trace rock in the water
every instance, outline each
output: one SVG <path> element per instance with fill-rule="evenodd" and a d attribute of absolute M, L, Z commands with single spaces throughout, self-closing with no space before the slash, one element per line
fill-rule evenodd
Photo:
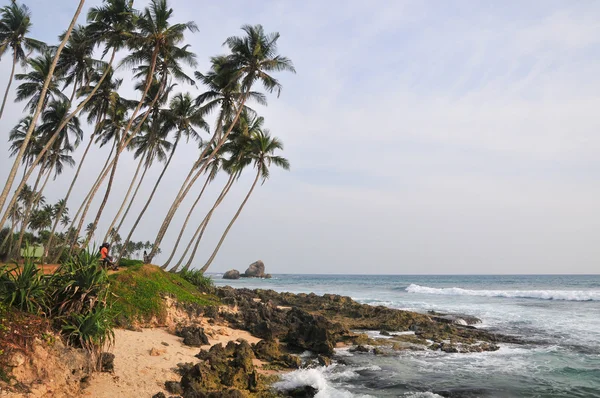
<path fill-rule="evenodd" d="M 322 355 L 318 355 L 317 357 L 318 363 L 322 366 L 330 366 L 331 364 L 331 359 L 328 357 Z"/>
<path fill-rule="evenodd" d="M 243 276 L 246 277 L 256 277 L 261 278 L 265 276 L 265 267 L 264 263 L 260 260 L 259 260 L 254 263 L 251 264 L 245 272 Z"/>
<path fill-rule="evenodd" d="M 233 269 L 224 273 L 223 277 L 221 278 L 226 279 L 235 280 L 240 279 L 240 272 L 234 269 Z"/>
<path fill-rule="evenodd" d="M 176 335 L 183 338 L 183 344 L 194 347 L 198 347 L 209 344 L 209 341 L 202 327 L 192 326 L 188 326 L 179 329 L 176 331 Z"/>
<path fill-rule="evenodd" d="M 355 347 L 350 349 L 350 352 L 354 352 L 367 353 L 370 351 L 369 348 L 366 347 L 362 345 L 359 345 Z"/>
<path fill-rule="evenodd" d="M 308 398 L 315 397 L 318 392 L 319 391 L 315 388 L 311 386 L 304 386 L 302 387 L 298 387 L 294 389 L 286 391 L 286 392 L 289 397 L 302 398 Z"/>

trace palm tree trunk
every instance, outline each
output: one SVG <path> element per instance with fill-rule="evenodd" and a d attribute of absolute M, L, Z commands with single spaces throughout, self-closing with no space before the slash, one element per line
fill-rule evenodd
<path fill-rule="evenodd" d="M 4 96 L 1 108 L 0 109 L 0 120 L 2 117 L 3 113 L 7 99 L 7 98 L 13 79 L 16 65 L 17 61 L 17 55 L 16 50 L 15 52 L 13 48 L 13 61 L 12 68 L 7 87 Z"/>
<path fill-rule="evenodd" d="M 84 4 L 86 0 L 80 0 L 78 7 L 67 30 L 64 35 L 63 39 L 57 49 L 52 63 L 40 94 L 40 100 L 39 100 L 31 122 L 20 149 L 16 157 L 0 197 L 0 212 L 3 209 L 14 181 L 19 166 L 25 153 L 41 112 L 48 88 L 61 53 L 69 38 Z M 24 183 L 20 185 L 15 193 L 14 202 L 16 202 L 16 195 L 18 195 L 23 187 Z M 6 221 L 6 213 L 0 221 L 0 225 L 4 225 Z M 9 210 L 15 203 L 8 205 Z"/>
<path fill-rule="evenodd" d="M 13 218 L 10 229 L 9 234 L 6 235 L 1 245 L 0 246 L 0 252 L 6 247 L 8 247 L 8 251 L 10 252 L 12 248 L 14 230 L 16 226 L 17 221 Z M 8 246 L 5 245 L 8 243 Z"/>
<path fill-rule="evenodd" d="M 70 195 L 77 180 L 84 162 L 93 142 L 94 137 L 95 133 L 90 136 L 90 140 L 79 163 L 78 167 L 68 190 L 62 205 L 59 210 L 57 214 L 61 215 L 66 207 L 68 199 L 70 198 Z M 53 241 L 56 230 L 60 221 L 60 217 L 56 217 L 44 252 L 44 256 L 41 262 L 44 264 L 49 252 L 49 248 L 50 248 Z"/>
<path fill-rule="evenodd" d="M 204 274 L 215 258 L 219 250 L 229 231 L 238 217 L 249 198 L 253 191 L 260 177 L 261 168 L 259 165 L 255 179 L 251 188 L 244 200 L 223 234 L 217 246 L 208 260 L 206 264 L 202 267 L 200 271 Z"/>
<path fill-rule="evenodd" d="M 31 165 L 34 167 L 39 163 L 47 151 L 53 144 L 59 136 L 59 132 L 64 128 L 71 119 L 79 113 L 96 92 L 107 75 L 110 69 L 108 66 L 107 68 L 96 86 L 85 100 L 80 103 L 77 108 L 62 121 L 56 131 L 44 146 Z M 0 208 L 1 210 L 8 195 L 8 191 L 12 185 L 14 178 L 12 171 L 2 194 L 3 196 L 0 195 Z M 25 184 L 31 173 L 29 171 L 23 180 L 16 190 L 14 195 L 10 203 L 9 208 L 16 202 L 17 196 L 20 192 Z M 37 121 L 37 115 L 39 116 L 37 109 L 28 131 L 29 139 L 30 137 L 30 132 Z M 116 51 L 113 49 L 109 65 L 113 62 Z M 7 213 L 4 213 L 0 225 L 6 222 Z M 68 38 L 72 29 L 72 25 L 66 35 Z M 21 152 L 19 152 L 18 159 L 20 161 L 22 157 Z M 55 58 L 53 62 L 53 69 L 56 63 L 57 58 Z M 26 137 L 27 144 L 30 140 Z M 81 0 L 81 6 L 85 0 Z M 45 84 L 45 88 L 48 84 L 48 80 Z M 6 191 L 6 195 L 4 195 L 4 191 Z M 25 140 L 23 145 L 26 145 Z M 62 46 L 64 42 L 60 44 Z"/>
<path fill-rule="evenodd" d="M 104 237 L 103 242 L 107 242 L 112 229 L 115 224 L 123 211 L 131 193 L 131 191 L 134 185 L 142 165 L 144 161 L 146 156 L 145 155 L 140 157 L 140 160 L 137 167 L 126 194 L 118 211 L 112 221 Z"/>
<path fill-rule="evenodd" d="M 160 268 L 165 269 L 169 266 L 170 262 L 174 256 L 181 240 L 183 234 L 185 230 L 193 212 L 195 208 L 202 196 L 211 179 L 210 174 L 206 180 L 203 186 L 201 191 L 190 209 L 187 215 L 183 225 L 180 231 L 175 244 L 169 257 L 166 261 Z"/>
<path fill-rule="evenodd" d="M 152 102 L 134 131 L 127 139 L 125 138 L 132 124 L 135 113 L 131 117 L 131 119 L 126 128 L 122 134 L 121 142 L 117 146 L 117 153 L 107 169 L 102 172 L 101 173 L 98 179 L 98 184 L 90 194 L 89 200 L 86 206 L 85 215 L 87 211 L 98 189 L 98 187 L 104 180 L 108 176 L 109 168 L 113 166 L 118 155 L 124 150 L 139 131 L 147 118 L 158 99 L 163 89 L 166 82 L 166 78 L 164 78 L 162 87 L 158 91 Z M 84 214 L 76 231 L 75 238 L 79 235 L 83 224 Z M 147 85 L 136 111 L 138 110 L 149 89 L 149 85 Z M 153 57 L 152 74 L 156 61 L 156 57 Z M 73 245 L 70 250 L 72 252 Z"/>
<path fill-rule="evenodd" d="M 33 206 L 39 199 L 42 195 L 42 193 L 47 183 L 52 170 L 50 168 L 39 192 L 37 192 L 37 188 L 41 179 L 44 174 L 43 168 L 41 168 L 33 188 L 32 195 L 31 199 L 27 205 L 23 220 L 22 225 L 17 244 L 15 248 L 13 253 L 18 257 L 20 253 L 18 252 L 21 247 L 26 229 L 33 210 Z"/>
<path fill-rule="evenodd" d="M 136 229 L 141 219 L 145 213 L 150 204 L 159 185 L 170 163 L 177 148 L 181 135 L 176 139 L 170 155 L 152 191 L 146 203 L 141 211 L 138 216 L 132 228 L 124 242 L 123 247 L 125 248 L 127 244 L 130 240 L 132 235 Z M 124 252 L 124 248 L 119 255 L 119 261 L 122 256 Z"/>
<path fill-rule="evenodd" d="M 72 104 L 75 97 L 76 92 L 78 83 L 78 79 L 76 78 L 75 82 L 74 80 L 74 85 L 73 90 L 71 96 L 69 100 L 69 104 Z"/>
<path fill-rule="evenodd" d="M 117 235 L 133 204 L 139 190 L 145 178 L 146 173 L 150 167 L 146 166 L 145 166 L 141 177 L 133 194 L 125 212 L 122 217 L 116 229 L 115 230 L 115 235 Z"/>
<path fill-rule="evenodd" d="M 92 228 L 88 234 L 83 247 L 87 247 L 93 235 L 106 204 L 112 188 L 112 186 L 118 165 L 118 162 L 120 153 L 117 151 L 108 183 L 108 185 L 104 196 L 99 209 L 94 220 Z"/>
<path fill-rule="evenodd" d="M 220 138 L 218 143 L 214 150 L 210 154 L 208 158 L 204 160 L 203 164 L 183 192 L 177 196 L 165 218 L 153 245 L 149 258 L 152 259 L 156 253 L 157 248 L 159 247 L 179 206 L 197 179 L 204 171 L 214 157 L 218 152 L 237 123 L 241 114 L 248 96 L 247 94 L 244 94 L 237 111 L 234 119 L 224 135 Z M 210 146 L 207 146 L 203 152 L 199 160 L 208 152 Z M 196 163 L 193 167 L 197 167 Z"/>
<path fill-rule="evenodd" d="M 207 214 L 200 225 L 198 227 L 188 246 L 185 251 L 177 265 L 170 272 L 175 272 L 184 260 L 188 252 L 193 241 L 196 240 L 193 250 L 187 262 L 182 271 L 187 271 L 190 267 L 196 254 L 198 248 L 204 233 L 212 216 L 214 212 L 224 199 L 227 194 L 232 186 L 235 179 L 235 175 L 231 175 L 227 183 L 223 189 L 220 195 L 211 209 Z"/>

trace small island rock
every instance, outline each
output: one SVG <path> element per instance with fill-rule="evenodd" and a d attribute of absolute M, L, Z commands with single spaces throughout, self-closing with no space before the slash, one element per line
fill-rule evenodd
<path fill-rule="evenodd" d="M 240 278 L 240 272 L 234 269 L 226 272 L 225 273 L 222 278 L 225 279 L 230 279 L 235 280 Z"/>
<path fill-rule="evenodd" d="M 265 272 L 265 267 L 264 263 L 260 260 L 257 261 L 251 264 L 245 272 L 243 276 L 248 277 L 252 277 L 263 278 L 265 275 L 264 270 Z"/>

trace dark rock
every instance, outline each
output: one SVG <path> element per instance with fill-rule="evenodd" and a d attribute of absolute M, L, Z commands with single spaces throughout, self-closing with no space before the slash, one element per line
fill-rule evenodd
<path fill-rule="evenodd" d="M 160 392 L 152 396 L 152 398 L 167 398 L 165 394 L 162 392 Z"/>
<path fill-rule="evenodd" d="M 272 277 L 272 275 L 270 274 L 265 274 L 264 277 L 266 279 L 271 279 Z"/>
<path fill-rule="evenodd" d="M 279 359 L 281 356 L 280 346 L 276 341 L 272 340 L 268 341 L 262 340 L 253 345 L 253 350 L 257 358 L 262 360 L 269 361 L 273 361 Z"/>
<path fill-rule="evenodd" d="M 166 381 L 165 384 L 165 388 L 169 393 L 176 394 L 180 395 L 184 393 L 184 391 L 180 383 L 175 381 Z"/>
<path fill-rule="evenodd" d="M 111 353 L 103 352 L 101 355 L 100 360 L 101 368 L 101 372 L 107 372 L 111 373 L 114 372 L 114 361 L 115 355 Z"/>
<path fill-rule="evenodd" d="M 376 348 L 373 348 L 372 352 L 374 353 L 372 354 L 379 355 L 383 355 L 385 353 L 381 348 L 375 347 Z"/>
<path fill-rule="evenodd" d="M 290 390 L 286 391 L 287 396 L 297 398 L 310 398 L 315 397 L 319 390 L 311 386 L 302 386 L 304 387 L 300 387 Z"/>
<path fill-rule="evenodd" d="M 350 352 L 354 352 L 367 353 L 370 351 L 369 348 L 366 347 L 362 345 L 359 345 L 350 349 Z"/>
<path fill-rule="evenodd" d="M 261 278 L 265 276 L 265 267 L 264 263 L 260 260 L 257 261 L 251 264 L 242 276 L 247 277 L 252 277 Z"/>
<path fill-rule="evenodd" d="M 183 338 L 183 344 L 194 347 L 198 347 L 209 344 L 209 341 L 202 327 L 192 326 L 186 326 L 176 330 L 176 335 Z"/>
<path fill-rule="evenodd" d="M 330 366 L 331 364 L 331 359 L 328 357 L 322 355 L 318 355 L 317 358 L 318 363 L 322 366 Z"/>
<path fill-rule="evenodd" d="M 390 333 L 388 331 L 382 330 L 381 332 L 380 330 L 380 335 L 383 336 L 390 336 Z"/>
<path fill-rule="evenodd" d="M 235 280 L 240 279 L 240 272 L 234 269 L 226 272 L 224 274 L 222 278 L 225 279 Z"/>
<path fill-rule="evenodd" d="M 334 330 L 335 326 L 324 317 L 318 315 L 314 315 L 297 308 L 292 308 L 287 314 L 287 318 L 289 326 L 288 332 L 285 341 L 296 347 L 309 350 L 315 353 L 320 354 L 332 355 L 335 344 L 335 337 L 330 331 Z"/>

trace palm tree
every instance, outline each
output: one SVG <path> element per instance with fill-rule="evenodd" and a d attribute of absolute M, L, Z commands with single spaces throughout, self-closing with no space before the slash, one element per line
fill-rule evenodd
<path fill-rule="evenodd" d="M 189 93 L 183 94 L 179 93 L 171 101 L 169 110 L 165 114 L 165 128 L 169 130 L 176 129 L 175 140 L 168 159 L 152 191 L 128 235 L 125 240 L 126 243 L 130 240 L 140 221 L 148 208 L 169 165 L 182 138 L 199 140 L 199 132 L 195 129 L 199 128 L 208 131 L 209 129 L 208 125 L 204 119 L 201 109 L 197 106 Z"/>
<path fill-rule="evenodd" d="M 141 185 L 148 170 L 155 160 L 163 163 L 167 160 L 169 151 L 172 151 L 173 144 L 167 140 L 170 129 L 164 126 L 167 122 L 161 113 L 158 113 L 156 118 L 151 119 L 142 129 L 142 134 L 133 138 L 131 145 L 134 149 L 134 159 L 141 158 L 123 201 L 118 211 L 110 225 L 108 231 L 112 230 L 127 203 L 130 194 L 142 165 L 144 165 L 144 170 L 135 190 L 135 194 L 131 199 L 129 208 L 130 208 Z M 118 232 L 127 214 L 126 212 L 115 231 Z M 103 241 L 108 240 L 108 232 Z"/>
<path fill-rule="evenodd" d="M 0 120 L 2 117 L 8 94 L 12 83 L 17 62 L 21 62 L 23 66 L 28 56 L 25 52 L 42 51 L 46 47 L 44 43 L 33 38 L 27 37 L 32 25 L 31 20 L 31 14 L 27 6 L 18 4 L 15 0 L 8 6 L 0 8 L 0 57 L 4 54 L 9 47 L 12 49 L 13 59 L 11 72 L 0 110 Z"/>
<path fill-rule="evenodd" d="M 64 199 L 64 206 L 67 206 L 71 194 L 87 156 L 89 151 L 103 124 L 102 122 L 111 107 L 115 106 L 121 99 L 117 92 L 122 83 L 122 79 L 113 79 L 113 70 L 107 64 L 105 72 L 95 71 L 91 78 L 91 82 L 81 88 L 79 92 L 83 95 L 87 95 L 91 98 L 82 109 L 88 114 L 87 120 L 89 124 L 95 124 L 94 130 L 89 138 L 88 144 L 85 149 L 74 176 Z M 91 188 L 88 194 L 73 219 L 73 221 L 77 219 L 83 208 L 89 199 L 92 191 L 98 183 L 99 177 Z M 51 247 L 58 223 L 63 220 L 55 219 L 48 241 L 47 248 Z M 105 170 L 112 156 L 112 149 L 101 172 Z"/>
<path fill-rule="evenodd" d="M 85 0 L 80 0 L 77 8 L 64 38 L 56 49 L 55 55 L 48 75 L 41 89 L 40 96 L 37 106 L 33 115 L 29 130 L 28 130 L 23 144 L 15 159 L 10 171 L 5 185 L 0 195 L 0 212 L 3 208 L 14 181 L 19 165 L 22 161 L 23 154 L 28 145 L 30 139 L 40 114 L 42 110 L 43 104 L 53 73 L 61 53 L 68 39 L 80 13 L 83 7 Z M 0 220 L 0 225 L 4 225 L 8 216 L 8 210 L 16 203 L 19 193 L 24 186 L 32 171 L 31 167 L 17 188 L 5 212 Z M 35 167 L 43 155 L 43 150 L 36 158 L 32 166 Z"/>
<path fill-rule="evenodd" d="M 53 63 L 54 53 L 47 51 L 39 56 L 28 60 L 27 62 L 32 70 L 24 74 L 17 74 L 15 77 L 17 81 L 24 81 L 17 87 L 16 96 L 16 102 L 28 100 L 26 107 L 30 112 L 34 112 L 38 102 L 42 100 L 42 110 L 46 107 L 49 99 L 54 100 L 63 100 L 67 97 L 61 92 L 60 85 L 62 79 L 59 75 L 55 74 L 51 67 Z M 51 78 L 45 97 L 41 96 L 42 88 L 47 78 Z"/>
<path fill-rule="evenodd" d="M 12 247 L 13 243 L 14 234 L 16 225 L 20 223 L 22 219 L 23 215 L 23 209 L 19 203 L 16 203 L 11 210 L 9 218 L 11 225 L 9 232 L 5 237 L 3 241 L 0 245 L 0 253 L 5 247 L 10 249 Z"/>
<path fill-rule="evenodd" d="M 266 34 L 261 25 L 243 25 L 242 30 L 247 34 L 243 37 L 229 37 L 224 44 L 228 46 L 231 52 L 220 72 L 231 77 L 231 84 L 240 84 L 242 93 L 241 100 L 235 115 L 225 133 L 220 137 L 217 145 L 207 159 L 209 161 L 226 141 L 228 136 L 237 122 L 255 82 L 259 81 L 268 92 L 276 91 L 279 96 L 281 89 L 281 84 L 268 73 L 283 71 L 295 72 L 292 62 L 287 58 L 277 54 L 277 42 L 279 38 L 279 33 Z M 197 179 L 208 165 L 205 161 L 191 180 L 186 180 L 168 212 L 155 240 L 153 248 L 149 256 L 151 260 L 155 253 L 155 249 L 159 247 L 179 206 Z"/>
<path fill-rule="evenodd" d="M 215 179 L 222 166 L 224 160 L 223 151 L 220 151 L 220 153 L 212 159 L 211 164 L 207 170 L 207 177 L 198 196 L 192 205 L 181 228 L 173 248 L 170 255 L 161 268 L 166 269 L 169 265 L 175 254 L 188 223 L 207 186 Z M 193 241 L 196 237 L 201 226 L 199 226 L 197 231 L 186 248 L 181 258 L 183 259 L 187 254 Z M 172 272 L 176 271 L 182 260 L 180 260 L 175 267 L 170 270 Z"/>
<path fill-rule="evenodd" d="M 93 58 L 94 49 L 96 45 L 90 30 L 86 26 L 79 25 L 74 28 L 61 57 L 57 65 L 57 69 L 64 80 L 64 88 L 71 85 L 74 87 L 69 101 L 72 103 L 78 88 L 89 84 L 96 71 L 103 69 L 104 65 L 102 62 Z"/>
<path fill-rule="evenodd" d="M 275 137 L 271 137 L 266 129 L 264 132 L 253 135 L 251 139 L 246 158 L 248 162 L 252 162 L 257 170 L 257 174 L 249 191 L 229 224 L 224 232 L 215 249 L 205 265 L 200 270 L 203 274 L 207 270 L 215 258 L 219 250 L 229 231 L 243 209 L 254 189 L 259 179 L 262 178 L 263 184 L 269 178 L 270 174 L 269 168 L 272 164 L 287 170 L 290 168 L 288 160 L 280 156 L 273 154 L 278 150 L 283 150 L 283 145 L 281 141 Z"/>

